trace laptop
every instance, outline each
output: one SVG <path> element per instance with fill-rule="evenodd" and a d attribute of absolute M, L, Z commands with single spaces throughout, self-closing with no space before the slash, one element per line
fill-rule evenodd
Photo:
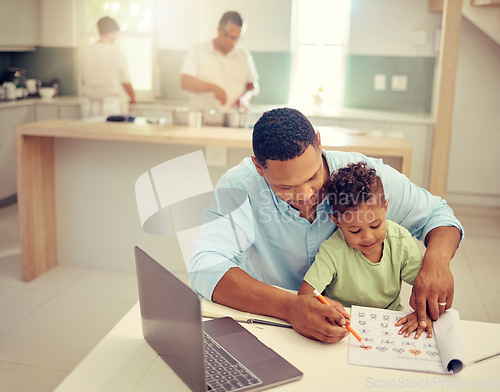
<path fill-rule="evenodd" d="M 143 334 L 145 339 L 158 354 L 175 372 L 192 391 L 259 391 L 300 379 L 304 374 L 278 354 L 264 344 L 232 318 L 225 317 L 202 322 L 200 297 L 186 285 L 137 246 L 135 254 Z"/>

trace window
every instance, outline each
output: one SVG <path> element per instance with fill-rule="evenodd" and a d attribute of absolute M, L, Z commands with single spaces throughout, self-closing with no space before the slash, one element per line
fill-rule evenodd
<path fill-rule="evenodd" d="M 118 1 L 88 0 L 87 3 L 84 30 L 84 45 L 92 44 L 100 38 L 97 28 L 97 21 L 104 16 L 108 16 L 116 20 L 121 29 L 116 44 L 121 49 L 127 59 L 132 84 L 138 100 L 149 100 L 153 98 L 153 24 L 152 20 L 153 0 L 122 0 Z"/>
<path fill-rule="evenodd" d="M 289 105 L 302 107 L 311 105 L 320 104 L 324 107 L 341 106 L 343 101 L 345 58 L 348 41 L 350 0 L 297 0 L 294 11 L 294 30 L 293 57 L 290 100 Z"/>

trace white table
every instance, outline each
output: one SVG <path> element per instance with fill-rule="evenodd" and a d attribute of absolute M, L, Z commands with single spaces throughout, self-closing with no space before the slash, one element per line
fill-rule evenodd
<path fill-rule="evenodd" d="M 263 343 L 271 347 L 305 374 L 301 380 L 272 389 L 278 391 L 316 391 L 415 390 L 437 391 L 446 390 L 487 390 L 496 391 L 500 390 L 500 357 L 466 368 L 458 374 L 442 376 L 433 374 L 348 365 L 348 343 L 347 339 L 335 344 L 328 345 L 302 337 L 291 329 L 251 324 L 243 325 L 260 339 Z M 96 392 L 100 391 L 139 392 L 190 391 L 187 387 L 147 343 L 142 336 L 141 321 L 139 304 L 136 304 L 124 317 L 57 388 L 55 392 Z M 464 356 L 465 363 L 500 351 L 500 324 L 494 324 L 462 320 L 461 325 Z M 218 305 L 211 304 L 223 310 L 233 317 L 242 313 Z"/>

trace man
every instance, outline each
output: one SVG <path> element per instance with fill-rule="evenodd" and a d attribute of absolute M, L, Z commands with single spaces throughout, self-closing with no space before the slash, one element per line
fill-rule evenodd
<path fill-rule="evenodd" d="M 425 328 L 426 309 L 432 319 L 437 319 L 440 313 L 451 306 L 453 299 L 453 279 L 448 265 L 459 244 L 463 229 L 446 202 L 411 183 L 405 176 L 378 160 L 353 152 L 322 151 L 321 139 L 305 116 L 293 109 L 281 108 L 266 112 L 253 127 L 253 157 L 244 159 L 238 166 L 229 170 L 221 179 L 216 187 L 213 205 L 205 211 L 204 222 L 188 266 L 192 287 L 203 296 L 216 302 L 245 311 L 278 317 L 288 321 L 298 333 L 326 342 L 337 342 L 349 333 L 343 327 L 348 316 L 342 308 L 322 305 L 313 295 L 297 296 L 272 286 L 298 290 L 305 273 L 313 261 L 321 243 L 331 235 L 337 226 L 328 218 L 331 208 L 323 188 L 332 171 L 351 162 L 365 161 L 376 170 L 383 182 L 386 199 L 390 199 L 387 218 L 405 227 L 416 237 L 425 241 L 427 247 L 421 268 L 415 280 L 411 302 L 416 308 L 419 323 Z"/>
<path fill-rule="evenodd" d="M 242 108 L 247 111 L 250 101 L 259 93 L 258 76 L 253 59 L 249 51 L 237 44 L 242 32 L 243 21 L 239 13 L 231 11 L 225 13 L 221 19 L 217 30 L 218 34 L 216 38 L 211 41 L 197 45 L 189 50 L 184 60 L 181 70 L 181 87 L 190 92 L 190 103 L 193 108 L 208 110 L 220 110 L 230 107 Z"/>
<path fill-rule="evenodd" d="M 97 22 L 100 38 L 98 42 L 84 49 L 82 53 L 82 91 L 83 95 L 82 112 L 82 117 L 105 116 L 113 114 L 125 114 L 129 112 L 128 101 L 135 104 L 135 93 L 131 83 L 127 64 L 123 53 L 117 48 L 113 46 L 117 38 L 119 27 L 116 21 L 108 17 L 103 17 Z"/>

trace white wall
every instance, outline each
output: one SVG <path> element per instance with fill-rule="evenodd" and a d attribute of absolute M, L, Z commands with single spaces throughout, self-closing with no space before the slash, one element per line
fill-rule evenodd
<path fill-rule="evenodd" d="M 154 22 L 155 32 L 155 46 L 159 49 L 167 49 L 178 50 L 185 49 L 192 45 L 197 39 L 198 21 L 197 8 L 198 0 L 155 0 Z"/>
<path fill-rule="evenodd" d="M 239 12 L 247 22 L 247 28 L 246 35 L 242 41 L 248 49 L 258 51 L 288 51 L 290 47 L 291 13 L 292 1 L 288 0 L 254 0 L 250 1 L 246 0 L 200 0 L 198 9 L 200 25 L 198 37 L 199 40 L 206 40 L 206 37 L 214 37 L 216 34 L 216 29 L 221 17 L 224 12 L 231 10 Z"/>
<path fill-rule="evenodd" d="M 251 50 L 262 51 L 290 51 L 293 0 L 156 0 L 157 10 L 155 14 L 157 29 L 157 44 L 160 49 L 185 49 L 195 43 L 215 38 L 217 25 L 223 13 L 228 10 L 239 11 L 248 23 L 247 33 L 243 40 L 244 44 Z M 356 54 L 390 55 L 403 56 L 434 56 L 434 30 L 441 26 L 441 13 L 429 13 L 427 1 L 421 0 L 352 0 L 353 7 L 350 34 L 350 52 Z M 411 41 L 413 30 L 422 30 L 427 32 L 427 43 L 423 46 L 414 46 Z"/>
<path fill-rule="evenodd" d="M 434 31 L 441 26 L 441 13 L 432 13 L 428 11 L 428 0 L 352 0 L 350 33 L 349 52 L 353 54 L 388 56 L 434 56 Z M 412 45 L 412 33 L 416 30 L 421 30 L 427 32 L 427 43 L 423 46 Z"/>
<path fill-rule="evenodd" d="M 462 21 L 455 96 L 455 101 L 446 198 L 450 203 L 500 207 L 500 179 L 495 170 L 500 142 L 500 46 L 464 17 Z M 353 7 L 351 16 L 350 43 L 349 52 L 357 54 L 407 56 L 434 56 L 433 39 L 433 31 L 441 25 L 442 12 L 432 13 L 428 11 L 428 2 L 420 0 L 352 0 Z M 411 44 L 411 33 L 417 29 L 425 29 L 428 33 L 429 42 L 427 46 L 418 47 Z M 423 159 L 415 155 L 413 159 Z"/>
<path fill-rule="evenodd" d="M 462 21 L 456 84 L 449 169 L 446 197 L 450 202 L 500 207 L 500 177 L 497 172 L 500 142 L 500 46 L 464 17 Z"/>
<path fill-rule="evenodd" d="M 159 49 L 186 49 L 196 43 L 213 39 L 217 34 L 217 27 L 223 13 L 227 11 L 238 11 L 247 22 L 247 30 L 241 41 L 248 49 L 258 51 L 288 51 L 290 46 L 291 12 L 292 0 L 254 0 L 250 1 L 246 0 L 156 0 L 155 23 L 157 27 L 156 34 L 156 42 Z"/>

